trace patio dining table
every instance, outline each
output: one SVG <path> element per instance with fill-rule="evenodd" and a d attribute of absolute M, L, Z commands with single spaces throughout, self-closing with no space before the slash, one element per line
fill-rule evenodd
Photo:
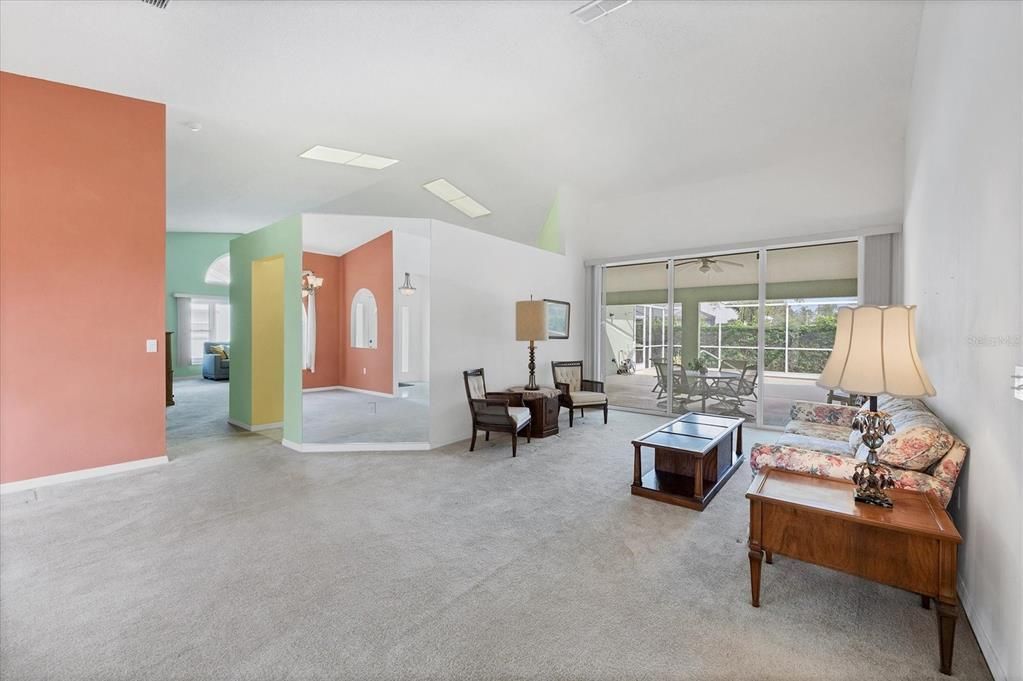
<path fill-rule="evenodd" d="M 717 388 L 721 382 L 731 380 L 739 380 L 741 373 L 734 371 L 709 369 L 704 373 L 695 370 L 687 369 L 685 371 L 687 378 L 692 380 L 696 393 L 701 394 L 701 411 L 706 411 L 706 404 L 708 397 L 713 397 L 716 393 L 715 388 Z M 676 366 L 674 370 L 679 371 L 681 367 Z"/>

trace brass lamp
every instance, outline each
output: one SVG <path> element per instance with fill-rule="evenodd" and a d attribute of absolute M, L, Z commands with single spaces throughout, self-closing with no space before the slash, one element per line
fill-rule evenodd
<path fill-rule="evenodd" d="M 869 395 L 870 409 L 855 416 L 853 427 L 861 432 L 869 451 L 866 461 L 856 466 L 853 480 L 857 487 L 855 501 L 890 507 L 894 504 L 885 490 L 895 486 L 890 469 L 878 462 L 877 453 L 884 441 L 884 436 L 896 433 L 890 415 L 877 409 L 877 395 L 882 394 L 910 398 L 933 396 L 936 392 L 918 356 L 915 333 L 915 306 L 871 306 L 839 307 L 834 347 L 816 384 L 829 389 L 840 389 L 852 394 Z"/>
<path fill-rule="evenodd" d="M 529 380 L 526 386 L 526 390 L 537 390 L 538 386 L 535 377 L 535 341 L 548 340 L 548 329 L 546 303 L 542 300 L 536 301 L 516 301 L 516 341 L 529 341 Z"/>

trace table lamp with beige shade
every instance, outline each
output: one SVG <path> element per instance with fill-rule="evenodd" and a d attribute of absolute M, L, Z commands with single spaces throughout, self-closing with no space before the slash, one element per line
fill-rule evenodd
<path fill-rule="evenodd" d="M 869 411 L 860 411 L 852 425 L 862 433 L 863 441 L 869 450 L 866 461 L 856 466 L 853 480 L 856 484 L 855 501 L 890 507 L 894 504 L 885 490 L 894 486 L 890 468 L 879 463 L 877 453 L 884 441 L 884 436 L 895 432 L 891 417 L 885 412 L 878 412 L 877 396 L 883 394 L 905 398 L 918 398 L 937 394 L 917 353 L 915 330 L 915 306 L 875 306 L 839 307 L 834 346 L 816 385 L 870 397 Z"/>
<path fill-rule="evenodd" d="M 537 390 L 538 386 L 535 378 L 535 341 L 548 340 L 547 310 L 545 301 L 541 300 L 516 301 L 516 341 L 529 341 L 529 380 L 524 389 L 529 390 Z"/>

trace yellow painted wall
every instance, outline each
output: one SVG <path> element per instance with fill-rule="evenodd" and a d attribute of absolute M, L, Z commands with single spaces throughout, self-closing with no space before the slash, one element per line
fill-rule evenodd
<path fill-rule="evenodd" d="M 284 256 L 276 256 L 252 262 L 252 426 L 283 422 L 284 416 Z"/>

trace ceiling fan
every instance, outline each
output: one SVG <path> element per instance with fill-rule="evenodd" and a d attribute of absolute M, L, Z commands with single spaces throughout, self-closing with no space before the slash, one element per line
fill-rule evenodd
<path fill-rule="evenodd" d="M 724 271 L 721 266 L 722 265 L 741 268 L 745 266 L 741 263 L 727 260 L 705 257 L 679 261 L 676 266 L 682 267 L 690 265 L 698 265 L 698 270 L 705 274 L 712 270 L 719 273 Z"/>

